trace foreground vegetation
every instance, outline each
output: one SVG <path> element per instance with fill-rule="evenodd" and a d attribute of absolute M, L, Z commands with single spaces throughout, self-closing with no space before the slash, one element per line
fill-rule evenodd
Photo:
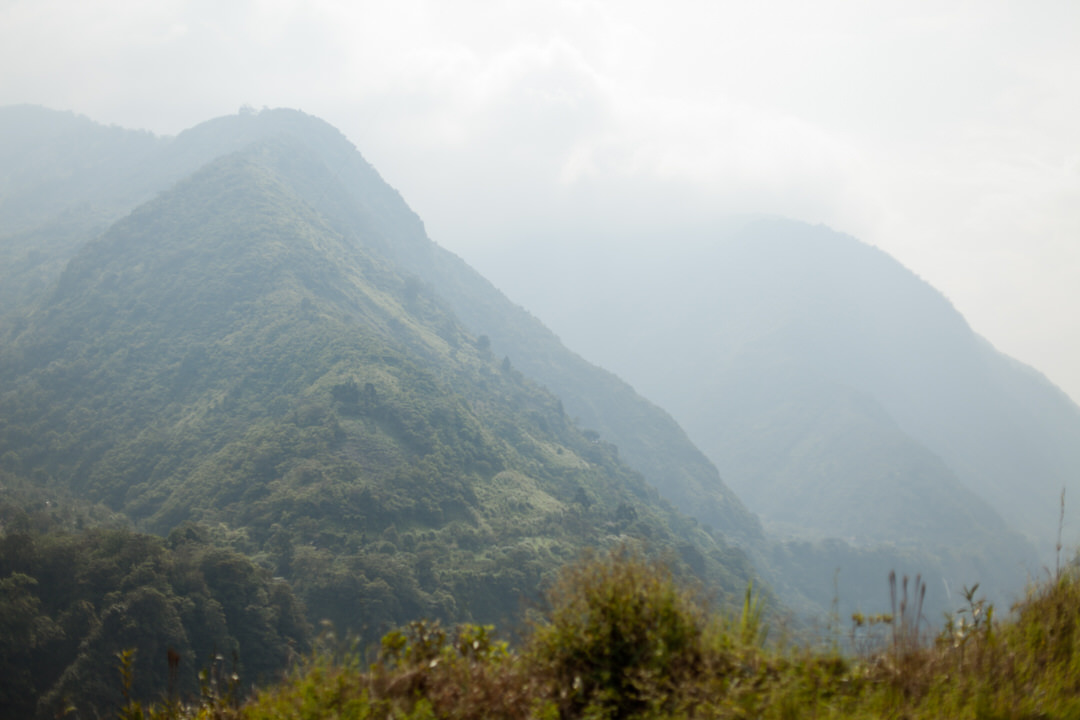
<path fill-rule="evenodd" d="M 491 627 L 463 626 L 450 633 L 437 624 L 418 622 L 384 637 L 375 661 L 367 666 L 357 650 L 333 652 L 331 636 L 324 636 L 323 648 L 281 682 L 239 703 L 239 684 L 215 669 L 205 674 L 201 701 L 187 706 L 174 702 L 148 706 L 132 700 L 120 714 L 126 718 L 567 718 L 873 718 L 1047 718 L 1080 716 L 1080 575 L 1074 567 L 1032 590 L 1007 619 L 995 621 L 992 610 L 967 591 L 967 603 L 935 638 L 927 636 L 919 605 L 920 585 L 893 581 L 893 614 L 853 618 L 851 629 L 823 647 L 811 647 L 769 636 L 764 610 L 748 589 L 741 612 L 710 611 L 695 592 L 679 585 L 664 566 L 622 549 L 605 557 L 590 557 L 567 569 L 549 594 L 550 607 L 516 651 L 493 638 Z"/>

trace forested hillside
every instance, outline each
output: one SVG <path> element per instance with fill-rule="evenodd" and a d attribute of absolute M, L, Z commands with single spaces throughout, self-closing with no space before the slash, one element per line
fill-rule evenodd
<path fill-rule="evenodd" d="M 969 478 L 990 461 L 975 452 L 1005 397 L 1035 416 L 1051 405 L 1068 420 L 1068 407 L 1027 392 L 1031 381 L 987 360 L 986 369 L 1008 392 L 981 405 L 988 412 L 956 446 L 980 462 L 966 465 L 925 436 L 941 424 L 910 425 L 934 393 L 952 398 L 929 370 L 943 360 L 907 351 L 920 333 L 890 334 L 902 304 L 864 305 L 827 271 L 836 258 L 815 259 L 813 243 L 777 244 L 775 232 L 801 225 L 738 225 L 745 233 L 692 267 L 656 261 L 648 273 L 598 274 L 591 286 L 561 286 L 564 299 L 611 291 L 634 300 L 631 317 L 607 316 L 586 300 L 613 343 L 575 345 L 674 410 L 734 483 L 768 514 L 771 538 L 673 418 L 619 378 L 589 363 L 462 261 L 427 238 L 422 222 L 356 149 L 330 125 L 295 111 L 247 112 L 213 120 L 168 139 L 36 108 L 0 108 L 0 614 L 13 639 L 3 647 L 6 702 L 23 714 L 53 715 L 66 702 L 93 709 L 117 707 L 113 654 L 133 644 L 143 653 L 135 666 L 134 693 L 191 692 L 208 654 L 235 655 L 250 682 L 277 676 L 324 618 L 365 645 L 415 619 L 498 624 L 509 637 L 522 632 L 522 618 L 546 603 L 543 593 L 560 568 L 589 548 L 643 547 L 724 605 L 741 597 L 751 580 L 769 611 L 885 610 L 889 570 L 929 582 L 923 607 L 928 619 L 955 608 L 965 585 L 1003 596 L 1018 589 L 1035 562 L 1032 549 L 976 490 Z M 909 366 L 927 370 L 903 392 L 875 393 L 875 384 Z M 820 262 L 834 297 L 797 273 Z M 784 259 L 775 273 L 755 253 L 763 243 Z M 849 337 L 885 348 L 893 361 L 859 364 L 876 355 Z M 839 309 L 845 322 L 817 321 L 815 311 Z M 171 675 L 166 661 L 170 647 L 180 662 Z M 757 256 L 761 273 L 745 271 L 745 262 Z"/>
<path fill-rule="evenodd" d="M 192 573 L 209 577 L 221 561 L 250 563 L 247 577 L 290 609 L 269 611 L 279 624 L 295 614 L 294 591 L 312 623 L 324 619 L 369 641 L 414 618 L 492 623 L 514 627 L 556 569 L 586 548 L 636 540 L 698 578 L 720 597 L 740 594 L 753 575 L 745 554 L 673 509 L 639 475 L 621 462 L 616 446 L 575 424 L 558 398 L 528 379 L 510 359 L 492 354 L 491 340 L 473 335 L 432 287 L 388 258 L 377 223 L 342 233 L 296 190 L 315 193 L 334 176 L 304 137 L 279 135 L 218 158 L 112 224 L 104 234 L 80 246 L 49 289 L 19 304 L 0 323 L 0 458 L 11 482 L 60 491 L 123 515 L 140 531 L 168 537 L 167 541 L 121 531 L 46 528 L 27 540 L 37 561 L 5 569 L 9 601 L 61 626 L 67 647 L 81 650 L 61 674 L 61 648 L 41 635 L 51 671 L 26 679 L 13 701 L 53 709 L 76 679 L 111 666 L 101 658 L 130 636 L 113 632 L 108 607 L 124 602 L 135 644 L 147 648 L 153 681 L 140 682 L 140 692 L 162 691 L 164 647 L 182 652 L 186 688 L 213 631 L 184 624 Z M 140 548 L 96 589 L 77 596 L 47 583 L 58 552 L 77 564 L 102 552 L 111 564 L 118 543 Z M 234 647 L 251 680 L 282 667 L 284 659 L 263 649 L 265 638 L 217 626 L 219 651 Z M 63 629 L 71 603 L 83 603 L 85 631 Z M 276 636 L 300 646 L 308 636 L 296 619 Z M 139 639 L 146 623 L 170 630 L 153 641 Z M 108 705 L 107 692 L 79 696 L 95 707 Z M 152 607 L 143 614 L 144 582 L 154 588 Z M 5 543 L 17 536 L 5 526 Z"/>
<path fill-rule="evenodd" d="M 42 212 L 29 220 L 14 212 L 10 221 L 0 216 L 0 271 L 0 301 L 13 307 L 54 280 L 74 251 L 113 220 L 209 160 L 260 139 L 292 137 L 313 153 L 304 162 L 289 158 L 279 170 L 281 181 L 316 210 L 342 236 L 373 250 L 429 285 L 476 337 L 487 337 L 494 355 L 511 357 L 511 362 L 561 397 L 570 416 L 622 449 L 624 459 L 679 508 L 728 536 L 756 545 L 763 541 L 759 524 L 668 414 L 643 398 L 619 378 L 592 365 L 568 349 L 532 315 L 514 304 L 459 258 L 429 240 L 420 219 L 339 131 L 319 120 L 291 110 L 272 110 L 217 118 L 166 139 L 96 125 L 86 119 L 38 108 L 0 108 L 0 157 L 11 157 L 11 164 L 0 167 L 0 177 L 11 189 L 1 207 L 24 207 L 28 198 L 44 198 Z M 73 148 L 71 157 L 54 150 L 56 146 Z M 91 183 L 93 177 L 107 177 L 109 182 Z M 89 153 L 83 146 L 103 149 Z"/>
<path fill-rule="evenodd" d="M 57 717 L 72 707 L 85 711 L 119 706 L 123 699 L 117 673 L 119 652 L 134 650 L 141 661 L 134 665 L 132 692 L 148 698 L 169 690 L 177 697 L 193 697 L 199 690 L 197 671 L 212 664 L 216 655 L 229 658 L 229 669 L 260 683 L 276 679 L 310 647 L 311 629 L 289 585 L 243 555 L 216 541 L 208 530 L 191 524 L 175 529 L 167 539 L 133 531 L 124 518 L 61 491 L 21 481 L 0 470 L 0 699 L 5 717 Z"/>

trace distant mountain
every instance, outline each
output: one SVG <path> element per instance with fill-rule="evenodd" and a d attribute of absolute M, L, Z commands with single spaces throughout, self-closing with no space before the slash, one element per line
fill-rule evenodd
<path fill-rule="evenodd" d="M 570 253 L 561 260 L 591 282 L 566 283 L 558 298 L 522 287 L 522 297 L 581 353 L 615 372 L 671 412 L 749 506 L 782 536 L 807 539 L 839 538 L 855 547 L 930 548 L 931 555 L 954 554 L 952 583 L 976 581 L 1016 590 L 1038 567 L 1030 542 L 1042 549 L 1041 561 L 1052 566 L 1061 488 L 1080 491 L 1080 410 L 1040 374 L 1001 354 L 975 333 L 943 296 L 883 252 L 830 229 L 777 219 L 749 218 L 711 236 L 683 238 L 644 258 L 631 245 L 595 260 Z M 533 269 L 540 284 L 550 279 Z"/>
<path fill-rule="evenodd" d="M 640 541 L 723 594 L 742 592 L 753 573 L 744 553 L 676 511 L 620 459 L 609 439 L 577 427 L 558 398 L 526 378 L 514 361 L 491 353 L 496 341 L 478 338 L 433 287 L 396 258 L 413 253 L 447 258 L 424 236 L 418 219 L 335 129 L 299 113 L 282 111 L 216 122 L 178 138 L 210 153 L 239 144 L 241 149 L 218 156 L 111 224 L 101 236 L 67 249 L 74 254 L 47 290 L 17 301 L 0 326 L 0 459 L 6 472 L 121 510 L 142 528 L 164 534 L 192 522 L 291 582 L 313 615 L 371 637 L 414 618 L 507 623 L 553 571 L 585 547 Z"/>

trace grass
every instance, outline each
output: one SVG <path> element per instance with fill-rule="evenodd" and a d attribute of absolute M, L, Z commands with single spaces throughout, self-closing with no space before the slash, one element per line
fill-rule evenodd
<path fill-rule="evenodd" d="M 314 719 L 539 718 L 680 718 L 1080 718 L 1080 572 L 1071 566 L 1035 588 L 1001 621 L 976 595 L 977 587 L 965 591 L 966 605 L 933 637 L 921 617 L 922 583 L 891 578 L 893 614 L 852 618 L 852 649 L 805 647 L 779 640 L 767 644 L 766 614 L 750 588 L 740 611 L 716 612 L 677 582 L 665 567 L 623 548 L 607 555 L 592 555 L 567 568 L 549 593 L 550 612 L 533 626 L 519 649 L 511 650 L 489 627 L 465 626 L 450 631 L 434 623 L 418 622 L 384 637 L 376 661 L 365 665 L 356 651 L 330 652 L 326 644 L 288 677 L 239 704 L 226 699 L 230 694 L 207 690 L 198 704 L 144 707 L 132 701 L 121 715 L 126 718 Z"/>

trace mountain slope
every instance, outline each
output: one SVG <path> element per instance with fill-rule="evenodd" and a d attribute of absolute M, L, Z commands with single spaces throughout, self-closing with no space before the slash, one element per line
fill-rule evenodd
<path fill-rule="evenodd" d="M 774 529 L 797 538 L 839 537 L 865 548 L 884 542 L 897 547 L 921 547 L 940 557 L 964 553 L 950 562 L 954 567 L 983 568 L 981 576 L 958 571 L 949 583 L 982 581 L 984 586 L 1018 590 L 1038 565 L 1029 542 L 1038 543 L 1051 565 L 1060 490 L 1080 477 L 1080 415 L 1066 397 L 1034 372 L 1000 355 L 976 335 L 942 296 L 882 252 L 826 228 L 775 219 L 752 218 L 706 237 L 681 239 L 677 250 L 643 257 L 612 252 L 593 265 L 574 255 L 563 259 L 593 282 L 568 285 L 558 298 L 523 289 L 539 313 L 584 354 L 618 373 L 669 410 L 745 501 Z M 623 307 L 607 299 L 629 298 Z"/>
<path fill-rule="evenodd" d="M 528 312 L 513 303 L 461 259 L 429 240 L 420 219 L 336 130 L 315 120 L 304 136 L 305 142 L 316 149 L 323 161 L 322 167 L 310 166 L 307 173 L 288 172 L 295 191 L 323 213 L 344 236 L 361 235 L 377 245 L 380 252 L 416 276 L 442 298 L 475 335 L 487 337 L 495 354 L 508 356 L 526 375 L 540 381 L 561 398 L 569 413 L 618 447 L 623 457 L 677 507 L 727 535 L 751 544 L 764 540 L 757 520 L 725 485 L 716 470 L 668 414 L 645 399 L 619 378 L 589 363 L 565 347 L 554 334 Z M 278 114 L 291 119 L 289 111 L 263 112 L 270 122 Z"/>
<path fill-rule="evenodd" d="M 339 234 L 361 242 L 419 279 L 444 300 L 474 335 L 487 337 L 494 354 L 510 357 L 514 365 L 561 397 L 568 413 L 618 447 L 623 458 L 679 508 L 727 535 L 750 544 L 764 541 L 759 522 L 724 484 L 716 470 L 669 415 L 637 394 L 629 385 L 566 349 L 536 318 L 514 304 L 462 260 L 428 240 L 422 222 L 341 133 L 324 122 L 295 111 L 277 110 L 217 118 L 157 143 L 129 167 L 108 168 L 108 173 L 122 179 L 117 185 L 137 187 L 141 194 L 114 197 L 102 211 L 85 188 L 70 186 L 54 199 L 53 214 L 7 238 L 0 224 L 0 257 L 10 257 L 9 272 L 0 271 L 1 303 L 14 308 L 56 277 L 73 252 L 103 227 L 101 217 L 82 223 L 62 237 L 53 226 L 66 217 L 93 209 L 109 220 L 208 161 L 262 139 L 289 138 L 310 150 L 303 161 L 280 159 L 290 167 L 277 167 L 280 176 L 297 196 L 311 205 Z M 0 124 L 7 117 L 39 116 L 57 128 L 55 136 L 87 131 L 82 120 L 38 108 L 0 108 Z M 35 188 L 49 187 L 72 169 L 48 164 Z M 107 144 L 114 129 L 99 128 L 93 140 L 100 145 Z M 20 136 L 9 134 L 11 145 L 33 144 L 34 137 Z M 51 245 L 40 243 L 40 237 L 52 238 Z"/>
<path fill-rule="evenodd" d="M 766 341 L 778 349 L 773 360 L 788 362 L 821 379 L 848 387 L 874 398 L 906 435 L 942 460 L 966 489 L 984 499 L 1007 521 L 1045 549 L 1053 546 L 1060 489 L 1075 486 L 1080 464 L 1080 410 L 1037 373 L 1001 355 L 974 332 L 942 296 L 882 252 L 822 228 L 810 228 L 792 223 L 760 223 L 708 253 L 708 265 L 719 270 L 719 293 L 694 299 L 704 305 L 724 330 L 713 335 L 695 362 L 723 361 L 729 383 L 737 384 L 750 377 L 765 377 L 757 347 Z M 712 418 L 685 403 L 680 406 L 693 415 L 691 434 L 702 441 Z"/>
<path fill-rule="evenodd" d="M 723 593 L 737 592 L 751 577 L 746 558 L 672 510 L 603 443 L 582 433 L 566 416 L 557 398 L 529 382 L 510 362 L 495 359 L 425 286 L 378 254 L 379 238 L 339 234 L 293 189 L 320 160 L 309 144 L 283 137 L 253 143 L 246 151 L 223 156 L 124 218 L 77 253 L 46 297 L 8 319 L 0 331 L 0 455 L 15 471 L 107 503 L 158 533 L 192 521 L 206 525 L 292 582 L 314 615 L 372 636 L 417 616 L 490 622 L 514 616 L 547 575 L 586 545 L 606 545 L 635 538 L 670 556 Z"/>

